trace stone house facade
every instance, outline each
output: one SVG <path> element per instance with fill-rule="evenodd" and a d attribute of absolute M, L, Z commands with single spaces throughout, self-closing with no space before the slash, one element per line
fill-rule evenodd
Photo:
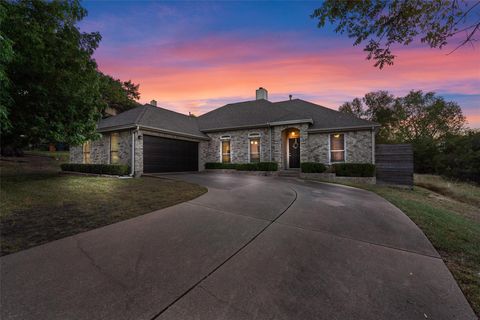
<path fill-rule="evenodd" d="M 226 105 L 197 118 L 181 114 L 151 105 L 142 106 L 103 120 L 99 124 L 98 128 L 101 138 L 83 146 L 71 147 L 70 162 L 75 163 L 124 164 L 131 167 L 132 176 L 150 172 L 202 171 L 208 162 L 219 162 L 240 163 L 273 161 L 278 163 L 281 170 L 298 168 L 301 162 L 315 162 L 330 164 L 338 162 L 357 163 L 374 163 L 375 135 L 378 124 L 345 114 L 298 99 L 274 103 L 268 101 L 266 89 L 259 88 L 256 100 Z"/>

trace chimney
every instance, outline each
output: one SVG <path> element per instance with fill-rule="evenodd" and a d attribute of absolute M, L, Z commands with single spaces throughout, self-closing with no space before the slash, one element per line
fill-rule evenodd
<path fill-rule="evenodd" d="M 292 100 L 292 95 L 290 93 L 289 98 L 289 100 Z"/>
<path fill-rule="evenodd" d="M 258 100 L 263 99 L 268 100 L 268 91 L 262 87 L 260 87 L 260 88 L 256 90 L 256 100 Z"/>
<path fill-rule="evenodd" d="M 155 100 L 151 100 L 149 104 L 153 106 L 157 107 L 157 101 Z"/>

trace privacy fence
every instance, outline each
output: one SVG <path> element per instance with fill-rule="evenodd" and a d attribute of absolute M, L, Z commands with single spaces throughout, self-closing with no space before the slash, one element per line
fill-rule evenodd
<path fill-rule="evenodd" d="M 378 184 L 386 184 L 401 185 L 411 187 L 413 187 L 413 150 L 411 144 L 378 144 L 376 147 L 376 155 L 375 159 L 376 165 L 376 178 Z"/>

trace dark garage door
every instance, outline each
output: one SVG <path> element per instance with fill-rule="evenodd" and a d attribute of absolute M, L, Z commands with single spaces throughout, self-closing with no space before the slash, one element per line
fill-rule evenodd
<path fill-rule="evenodd" d="M 178 140 L 152 136 L 144 135 L 143 147 L 144 159 L 144 173 L 165 172 L 171 172 L 194 171 L 198 171 L 198 143 L 189 141 Z"/>

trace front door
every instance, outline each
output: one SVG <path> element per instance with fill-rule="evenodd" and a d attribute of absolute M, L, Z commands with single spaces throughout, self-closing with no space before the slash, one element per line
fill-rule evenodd
<path fill-rule="evenodd" d="M 289 154 L 289 168 L 299 168 L 300 166 L 300 143 L 299 138 L 290 138 L 289 140 L 288 138 Z"/>

